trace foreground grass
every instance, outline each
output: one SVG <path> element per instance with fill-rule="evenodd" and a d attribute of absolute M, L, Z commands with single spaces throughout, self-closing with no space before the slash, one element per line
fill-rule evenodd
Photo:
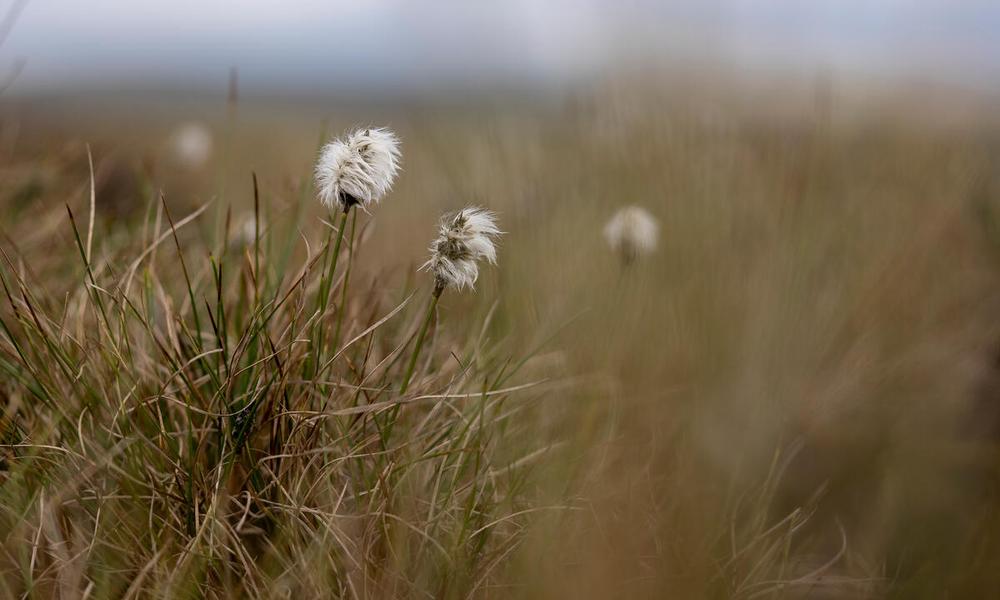
<path fill-rule="evenodd" d="M 516 381 L 517 364 L 528 355 L 512 355 L 496 338 L 490 315 L 460 335 L 435 325 L 405 395 L 399 385 L 430 290 L 377 280 L 347 282 L 360 234 L 350 231 L 339 257 L 334 254 L 332 225 L 311 227 L 328 231 L 312 249 L 294 231 L 294 220 L 280 230 L 249 226 L 242 238 L 226 217 L 219 242 L 206 244 L 193 225 L 209 206 L 174 217 L 162 201 L 150 200 L 139 245 L 122 236 L 120 244 L 93 236 L 94 212 L 82 217 L 69 211 L 58 245 L 77 256 L 42 281 L 14 245 L 3 248 L 0 363 L 4 389 L 0 583 L 3 597 L 99 597 L 315 597 L 464 596 L 492 582 L 499 560 L 516 546 L 526 504 L 520 462 L 532 441 L 524 404 L 509 403 L 511 395 L 533 389 Z M 258 198 L 255 223 L 265 223 Z"/>

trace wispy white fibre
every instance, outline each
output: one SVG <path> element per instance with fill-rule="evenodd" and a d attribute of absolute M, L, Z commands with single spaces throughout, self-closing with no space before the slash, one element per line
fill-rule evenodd
<path fill-rule="evenodd" d="M 466 288 L 473 289 L 479 273 L 478 261 L 485 260 L 491 264 L 496 264 L 496 239 L 502 234 L 496 223 L 496 215 L 491 211 L 476 207 L 467 207 L 455 213 L 444 216 L 439 226 L 439 234 L 430 247 L 431 258 L 420 268 L 434 273 L 436 286 L 440 289 L 450 287 L 460 290 Z"/>
<path fill-rule="evenodd" d="M 659 225 L 656 219 L 644 208 L 637 206 L 628 206 L 617 211 L 606 224 L 604 228 L 604 237 L 609 245 L 615 252 L 619 253 L 625 262 L 630 262 L 642 256 L 648 255 L 657 248 L 659 233 Z"/>
<path fill-rule="evenodd" d="M 182 125 L 176 129 L 171 138 L 172 151 L 176 160 L 187 168 L 196 169 L 205 165 L 211 156 L 213 145 L 212 133 L 202 123 L 190 122 Z"/>
<path fill-rule="evenodd" d="M 316 166 L 315 175 L 319 197 L 325 206 L 345 210 L 356 204 L 366 209 L 373 202 L 378 203 L 390 189 L 399 169 L 400 150 L 398 137 L 390 130 L 383 128 L 369 128 L 354 131 L 325 145 L 322 150 Z"/>

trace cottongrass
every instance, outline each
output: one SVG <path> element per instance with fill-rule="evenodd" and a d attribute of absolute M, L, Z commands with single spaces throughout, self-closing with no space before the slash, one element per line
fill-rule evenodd
<path fill-rule="evenodd" d="M 211 156 L 213 148 L 213 136 L 206 126 L 197 122 L 189 122 L 178 127 L 171 137 L 171 151 L 176 161 L 189 169 L 199 169 L 207 163 Z"/>
<path fill-rule="evenodd" d="M 625 264 L 629 264 L 642 257 L 650 254 L 658 247 L 659 225 L 656 219 L 644 208 L 637 206 L 627 206 L 617 211 L 606 224 L 603 231 L 605 239 L 613 251 L 617 253 Z"/>
<path fill-rule="evenodd" d="M 443 218 L 439 226 L 439 234 L 430 247 L 432 257 L 420 268 L 435 274 L 435 288 L 441 290 L 451 287 L 457 290 L 472 289 L 478 278 L 479 271 L 478 262 L 484 260 L 491 264 L 496 264 L 496 240 L 502 234 L 496 223 L 496 215 L 491 211 L 477 207 L 467 207 Z"/>
<path fill-rule="evenodd" d="M 384 128 L 367 128 L 354 131 L 325 145 L 321 151 L 315 170 L 315 177 L 319 196 L 323 204 L 331 209 L 339 207 L 345 213 L 355 204 L 367 209 L 370 204 L 379 202 L 390 189 L 399 170 L 400 151 L 398 138 L 391 130 Z"/>
<path fill-rule="evenodd" d="M 323 319 L 330 301 L 329 295 L 341 253 L 349 216 L 356 205 L 366 211 L 370 204 L 377 203 L 388 193 L 399 171 L 400 142 L 396 134 L 386 128 L 355 129 L 342 138 L 331 141 L 322 148 L 314 172 L 318 195 L 322 204 L 329 210 L 339 210 L 341 214 L 334 238 L 332 233 L 324 252 L 323 269 L 319 284 L 320 292 L 317 297 L 316 310 L 320 318 L 316 321 L 313 336 L 314 355 L 327 342 Z M 354 210 L 348 249 L 348 259 L 342 285 L 342 295 L 337 311 L 332 342 L 335 346 L 339 344 L 352 259 L 357 215 Z"/>
<path fill-rule="evenodd" d="M 403 377 L 400 393 L 406 392 L 429 327 L 441 295 L 445 289 L 452 288 L 457 290 L 472 289 L 478 278 L 479 269 L 478 262 L 483 260 L 496 265 L 496 240 L 502 233 L 496 223 L 496 215 L 491 211 L 477 207 L 466 207 L 452 214 L 445 214 L 439 225 L 439 234 L 430 247 L 431 257 L 421 268 L 434 274 L 434 288 L 420 329 L 417 335 L 414 350 Z"/>
<path fill-rule="evenodd" d="M 241 217 L 233 232 L 232 236 L 229 241 L 230 246 L 234 248 L 240 249 L 252 246 L 257 241 L 258 235 L 263 235 L 266 230 L 266 223 L 263 218 L 259 219 L 252 212 Z"/>

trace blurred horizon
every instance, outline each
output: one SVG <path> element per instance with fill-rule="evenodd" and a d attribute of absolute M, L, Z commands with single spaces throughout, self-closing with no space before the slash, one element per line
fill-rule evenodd
<path fill-rule="evenodd" d="M 499 89 L 544 94 L 596 82 L 609 73 L 662 66 L 698 71 L 722 67 L 749 77 L 822 74 L 845 79 L 893 84 L 926 83 L 994 95 L 1000 88 L 1000 5 L 986 1 L 894 0 L 872 3 L 861 0 L 822 0 L 814 2 L 732 0 L 616 3 L 609 0 L 559 0 L 474 3 L 440 0 L 417 3 L 389 0 L 358 3 L 305 0 L 282 4 L 263 1 L 198 3 L 194 1 L 133 3 L 122 0 L 97 0 L 85 4 L 44 0 L 14 1 L 0 6 L 14 21 L 0 52 L 0 80 L 19 71 L 3 94 L 11 97 L 68 96 L 100 91 L 179 91 L 195 94 L 225 94 L 231 70 L 238 71 L 240 93 L 252 96 L 425 97 L 486 94 Z"/>

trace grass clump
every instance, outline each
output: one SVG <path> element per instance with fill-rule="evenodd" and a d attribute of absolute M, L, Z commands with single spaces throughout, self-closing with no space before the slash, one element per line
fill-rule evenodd
<path fill-rule="evenodd" d="M 518 546 L 528 503 L 518 440 L 531 440 L 531 419 L 522 418 L 529 405 L 509 401 L 533 386 L 516 384 L 511 349 L 483 334 L 496 329 L 489 316 L 474 331 L 448 330 L 414 306 L 414 291 L 381 276 L 347 279 L 362 240 L 356 234 L 358 216 L 347 202 L 338 224 L 318 247 L 308 242 L 321 226 L 297 233 L 295 223 L 267 228 L 255 177 L 253 236 L 234 244 L 227 216 L 220 242 L 213 246 L 195 227 L 208 205 L 176 217 L 162 198 L 149 201 L 142 239 L 94 236 L 94 212 L 85 221 L 69 207 L 61 237 L 75 247 L 76 264 L 61 263 L 43 277 L 12 243 L 2 245 L 0 328 L 3 461 L 0 476 L 0 596 L 135 597 L 464 597 L 491 584 L 501 560 Z M 413 345 L 419 329 L 422 352 Z"/>

